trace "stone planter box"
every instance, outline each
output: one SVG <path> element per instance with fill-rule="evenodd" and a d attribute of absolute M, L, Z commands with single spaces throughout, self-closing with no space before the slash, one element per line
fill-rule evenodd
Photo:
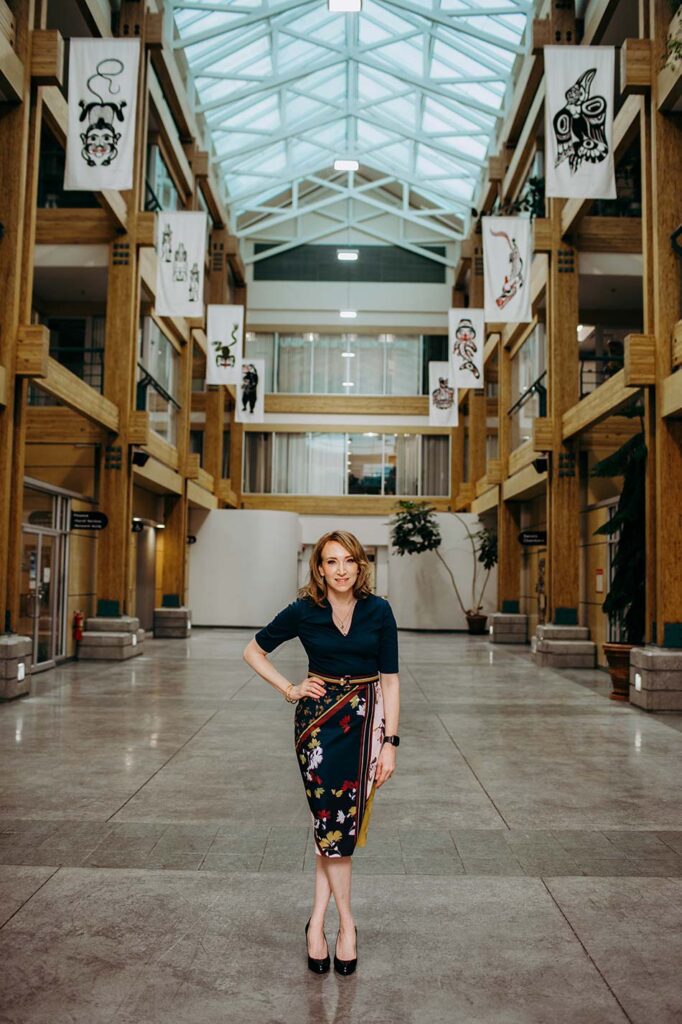
<path fill-rule="evenodd" d="M 26 695 L 30 692 L 30 682 L 32 663 L 32 643 L 31 638 L 14 634 L 0 635 L 0 700 L 9 700 Z"/>
<path fill-rule="evenodd" d="M 528 616 L 524 614 L 495 613 L 490 616 L 490 630 L 491 642 L 503 644 L 527 644 Z"/>
<path fill-rule="evenodd" d="M 536 664 L 541 667 L 562 668 L 584 668 L 588 669 L 596 667 L 597 651 L 595 643 L 589 640 L 589 631 L 588 627 L 572 626 L 559 626 L 551 624 L 542 624 L 537 627 L 536 633 L 531 642 L 531 654 Z"/>
<path fill-rule="evenodd" d="M 634 648 L 631 653 L 629 699 L 632 704 L 648 711 L 682 711 L 682 650 L 661 648 L 652 645 L 642 648 Z"/>
<path fill-rule="evenodd" d="M 191 610 L 186 607 L 175 608 L 161 607 L 154 610 L 154 638 L 188 638 L 191 633 Z"/>
<path fill-rule="evenodd" d="M 144 651 L 145 630 L 141 629 L 138 617 L 121 616 L 119 617 L 93 617 L 86 619 L 83 637 L 78 646 L 78 657 L 82 660 L 123 660 L 141 655 Z"/>

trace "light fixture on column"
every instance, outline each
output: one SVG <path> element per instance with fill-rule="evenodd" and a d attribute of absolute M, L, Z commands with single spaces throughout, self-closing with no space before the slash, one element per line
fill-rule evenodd
<path fill-rule="evenodd" d="M 337 250 L 337 260 L 344 262 L 356 262 L 359 258 L 359 250 L 357 249 L 341 248 Z"/>
<path fill-rule="evenodd" d="M 342 310 L 339 312 L 339 316 L 344 319 L 353 319 L 357 318 L 357 311 L 353 310 Z"/>

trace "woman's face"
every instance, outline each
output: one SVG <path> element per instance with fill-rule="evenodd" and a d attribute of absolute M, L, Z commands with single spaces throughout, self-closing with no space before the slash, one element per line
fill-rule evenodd
<path fill-rule="evenodd" d="M 320 569 L 329 591 L 334 591 L 340 595 L 345 594 L 352 590 L 359 573 L 359 565 L 352 555 L 340 543 L 333 541 L 328 541 L 323 548 Z"/>

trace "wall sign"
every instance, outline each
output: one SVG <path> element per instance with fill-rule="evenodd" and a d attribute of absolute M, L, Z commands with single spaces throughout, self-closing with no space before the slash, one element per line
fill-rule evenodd
<path fill-rule="evenodd" d="M 518 535 L 518 542 L 524 546 L 543 546 L 547 544 L 547 530 L 541 530 L 534 531 L 530 530 L 527 530 L 525 531 L 521 531 Z"/>
<path fill-rule="evenodd" d="M 97 531 L 105 529 L 108 524 L 108 517 L 104 513 L 96 511 L 71 511 L 70 530 L 84 530 Z"/>

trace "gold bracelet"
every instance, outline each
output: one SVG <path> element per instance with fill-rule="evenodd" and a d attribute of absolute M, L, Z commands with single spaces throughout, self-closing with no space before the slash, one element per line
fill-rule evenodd
<path fill-rule="evenodd" d="M 287 688 L 284 695 L 287 702 L 292 703 L 297 703 L 298 699 L 297 697 L 291 698 L 290 693 L 295 684 L 290 683 Z"/>

